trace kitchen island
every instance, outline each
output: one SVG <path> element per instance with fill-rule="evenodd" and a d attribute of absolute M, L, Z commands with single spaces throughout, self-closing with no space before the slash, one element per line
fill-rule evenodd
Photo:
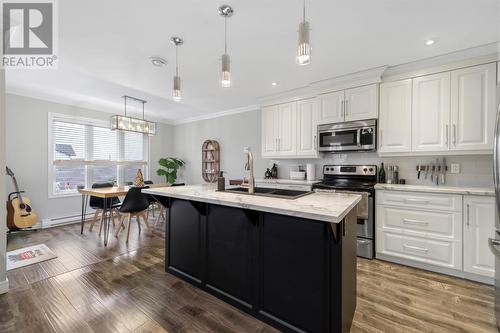
<path fill-rule="evenodd" d="M 283 331 L 292 332 L 349 332 L 356 305 L 356 205 L 361 199 L 360 195 L 319 192 L 293 199 L 274 198 L 263 196 L 214 191 L 213 187 L 200 185 L 151 189 L 143 191 L 158 197 L 167 206 L 166 249 L 166 271 L 212 294 Z"/>

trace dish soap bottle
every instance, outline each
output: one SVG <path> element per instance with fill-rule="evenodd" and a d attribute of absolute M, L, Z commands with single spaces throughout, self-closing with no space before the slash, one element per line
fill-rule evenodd
<path fill-rule="evenodd" d="M 219 174 L 217 180 L 217 191 L 225 191 L 225 179 L 223 175 L 224 172 L 223 171 L 219 171 Z"/>
<path fill-rule="evenodd" d="M 385 172 L 384 163 L 382 162 L 379 170 L 378 177 L 378 183 L 385 183 L 386 181 L 386 176 Z"/>

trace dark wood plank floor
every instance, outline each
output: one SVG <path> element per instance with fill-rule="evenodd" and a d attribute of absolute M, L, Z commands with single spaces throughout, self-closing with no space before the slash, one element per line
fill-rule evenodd
<path fill-rule="evenodd" d="M 216 298 L 164 272 L 164 249 L 163 226 L 159 227 L 151 237 L 145 233 L 139 234 L 135 223 L 132 228 L 129 245 L 124 242 L 124 232 L 117 241 L 113 236 L 108 247 L 104 247 L 99 238 L 97 228 L 91 233 L 86 230 L 84 236 L 80 235 L 78 225 L 65 226 L 28 234 L 9 235 L 8 249 L 11 250 L 43 242 L 58 254 L 58 258 L 45 262 L 8 272 L 11 289 L 10 293 L 0 296 L 0 332 L 232 332 L 277 332 L 273 328 L 224 303 Z M 376 260 L 371 261 L 359 259 L 358 264 L 358 304 L 351 332 L 497 332 L 494 318 L 493 287 Z"/>

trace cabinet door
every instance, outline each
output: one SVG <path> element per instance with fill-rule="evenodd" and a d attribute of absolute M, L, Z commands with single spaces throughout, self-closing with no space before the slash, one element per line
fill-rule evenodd
<path fill-rule="evenodd" d="M 379 128 L 379 152 L 411 152 L 411 130 L 412 86 L 412 79 L 397 81 L 380 84 L 380 105 Z"/>
<path fill-rule="evenodd" d="M 265 157 L 273 156 L 277 155 L 278 140 L 279 130 L 279 119 L 278 106 L 274 106 L 266 107 L 262 108 L 261 114 L 262 120 L 262 156 Z"/>
<path fill-rule="evenodd" d="M 283 156 L 292 156 L 296 154 L 296 103 L 295 102 L 291 103 L 282 104 L 278 105 L 279 117 L 278 119 L 279 123 L 278 150 L 278 155 Z"/>
<path fill-rule="evenodd" d="M 495 197 L 464 196 L 464 251 L 464 271 L 490 277 L 494 277 L 494 265 L 495 259 L 488 246 L 488 238 L 495 238 Z"/>
<path fill-rule="evenodd" d="M 452 133 L 451 146 L 451 150 L 489 150 L 493 149 L 493 136 L 496 113 L 495 99 L 496 93 L 496 63 L 472 67 L 451 72 L 451 127 Z"/>
<path fill-rule="evenodd" d="M 378 98 L 379 94 L 378 84 L 369 85 L 345 90 L 345 121 L 352 121 L 370 119 L 374 119 L 378 117 Z"/>
<path fill-rule="evenodd" d="M 299 156 L 318 157 L 317 146 L 317 126 L 319 114 L 317 104 L 317 99 L 313 98 L 312 99 L 302 100 L 297 102 L 297 155 Z"/>
<path fill-rule="evenodd" d="M 324 124 L 325 123 L 336 123 L 344 121 L 344 111 L 343 107 L 344 103 L 344 91 L 339 91 L 330 93 L 326 94 L 319 95 L 320 107 L 320 117 L 319 122 Z"/>
<path fill-rule="evenodd" d="M 450 115 L 450 73 L 441 73 L 439 74 L 424 76 L 413 79 L 413 97 L 412 120 L 412 137 L 413 151 L 449 151 Z"/>

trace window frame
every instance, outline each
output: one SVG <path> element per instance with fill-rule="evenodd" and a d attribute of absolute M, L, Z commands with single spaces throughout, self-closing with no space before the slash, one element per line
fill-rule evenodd
<path fill-rule="evenodd" d="M 87 126 L 86 133 L 91 132 L 93 127 L 100 127 L 109 128 L 109 121 L 91 118 L 49 112 L 47 124 L 48 126 L 48 148 L 47 161 L 48 185 L 47 187 L 49 199 L 81 196 L 78 192 L 62 193 L 58 193 L 54 192 L 54 166 L 70 166 L 72 165 L 85 167 L 85 188 L 91 187 L 92 181 L 92 166 L 116 166 L 117 182 L 120 186 L 124 184 L 124 166 L 131 165 L 144 165 L 144 175 L 145 179 L 149 179 L 150 169 L 150 137 L 143 133 L 143 154 L 144 160 L 136 161 L 124 161 L 125 142 L 123 132 L 117 130 L 117 135 L 118 161 L 92 160 L 93 140 L 93 135 L 86 135 L 85 147 L 86 155 L 86 160 L 55 160 L 54 151 L 54 139 L 53 124 L 57 121 Z"/>

